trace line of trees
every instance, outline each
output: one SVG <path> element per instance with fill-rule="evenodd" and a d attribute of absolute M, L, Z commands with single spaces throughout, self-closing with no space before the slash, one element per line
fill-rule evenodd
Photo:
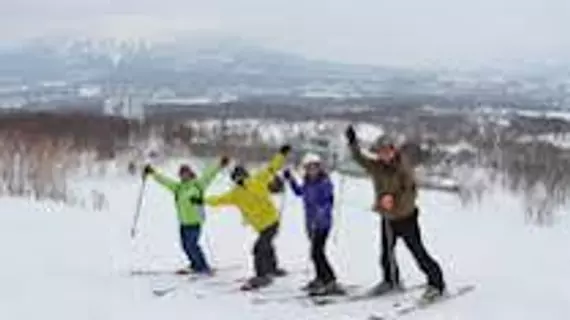
<path fill-rule="evenodd" d="M 323 119 L 305 119 L 305 127 L 282 120 L 266 120 L 265 123 L 244 125 L 235 122 L 233 118 L 223 119 L 210 118 L 192 119 L 162 117 L 144 121 L 99 115 L 33 113 L 14 112 L 0 115 L 0 194 L 56 200 L 72 204 L 81 203 L 69 182 L 79 175 L 103 174 L 108 163 L 124 168 L 125 173 L 137 174 L 149 150 L 167 156 L 197 156 L 208 157 L 226 153 L 244 162 L 255 162 L 265 160 L 276 151 L 280 141 L 267 138 L 268 128 L 277 126 L 285 141 L 303 141 L 319 130 L 319 135 L 330 135 L 339 131 L 340 122 Z M 515 193 L 522 195 L 527 209 L 525 215 L 531 222 L 550 223 L 555 211 L 568 203 L 570 191 L 570 151 L 538 138 L 520 142 L 512 127 L 491 130 L 460 129 L 471 133 L 470 137 L 461 136 L 462 142 L 470 145 L 474 150 L 452 154 L 439 147 L 442 142 L 433 132 L 423 137 L 421 133 L 413 132 L 405 150 L 415 157 L 414 161 L 417 165 L 447 172 L 459 180 L 460 188 L 453 189 L 468 203 L 482 200 L 486 190 L 491 190 L 489 184 L 498 183 Z M 104 208 L 104 194 L 94 189 L 91 195 L 93 207 Z M 486 172 L 486 179 L 475 179 L 459 172 L 462 167 L 464 172 Z M 442 132 L 445 144 L 450 144 L 449 135 Z M 398 121 L 391 125 L 392 130 L 398 130 Z M 566 125 L 557 121 L 556 130 Z M 446 126 L 438 126 L 439 130 L 446 131 Z M 454 116 L 454 123 L 460 121 Z M 430 148 L 419 148 L 426 145 Z"/>

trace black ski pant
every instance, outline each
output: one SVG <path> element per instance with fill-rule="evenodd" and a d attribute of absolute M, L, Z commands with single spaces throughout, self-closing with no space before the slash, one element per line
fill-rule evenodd
<path fill-rule="evenodd" d="M 411 216 L 400 220 L 392 220 L 382 219 L 382 239 L 381 243 L 382 247 L 381 264 L 383 271 L 384 281 L 399 285 L 399 272 L 395 256 L 395 249 L 396 241 L 399 237 L 403 239 L 407 247 L 411 252 L 418 266 L 427 277 L 428 284 L 442 290 L 446 289 L 441 267 L 427 251 L 423 243 L 418 218 L 419 210 L 416 208 Z"/>
<path fill-rule="evenodd" d="M 335 274 L 327 258 L 325 250 L 327 241 L 329 234 L 329 229 L 323 230 L 315 230 L 311 232 L 311 257 L 315 270 L 316 274 L 316 278 L 325 284 L 330 282 L 336 280 Z"/>
<path fill-rule="evenodd" d="M 258 277 L 270 275 L 277 269 L 277 259 L 273 243 L 274 239 L 278 232 L 279 224 L 275 223 L 264 230 L 260 233 L 254 245 L 253 251 L 255 272 Z"/>

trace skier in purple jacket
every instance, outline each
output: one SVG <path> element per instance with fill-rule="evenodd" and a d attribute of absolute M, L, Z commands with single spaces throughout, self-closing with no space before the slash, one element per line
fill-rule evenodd
<path fill-rule="evenodd" d="M 344 293 L 337 283 L 335 274 L 326 256 L 325 249 L 326 242 L 332 225 L 332 213 L 334 201 L 334 187 L 328 175 L 322 166 L 322 162 L 319 156 L 315 154 L 308 154 L 303 158 L 302 165 L 304 166 L 305 172 L 303 183 L 299 184 L 288 169 L 284 173 L 284 177 L 289 183 L 291 188 L 297 196 L 302 197 L 304 203 L 306 231 L 311 242 L 311 256 L 316 272 L 316 278 L 308 283 L 303 289 L 309 292 L 310 295 L 319 295 L 340 294 Z"/>

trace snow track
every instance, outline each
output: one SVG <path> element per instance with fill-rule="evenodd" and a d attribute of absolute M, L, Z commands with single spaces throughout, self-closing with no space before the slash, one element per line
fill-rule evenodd
<path fill-rule="evenodd" d="M 135 277 L 128 274 L 133 269 L 176 269 L 184 262 L 178 244 L 176 219 L 169 194 L 151 183 L 146 191 L 138 236 L 132 242 L 129 232 L 139 181 L 120 178 L 107 180 L 110 209 L 102 213 L 64 207 L 51 203 L 37 203 L 22 199 L 2 199 L 0 217 L 0 319 L 185 319 L 191 318 L 212 319 L 365 319 L 371 314 L 378 314 L 391 307 L 397 298 L 391 298 L 310 308 L 297 301 L 261 304 L 252 303 L 256 295 L 279 296 L 296 295 L 300 286 L 313 276 L 308 259 L 308 243 L 304 235 L 301 203 L 288 194 L 277 244 L 278 257 L 283 267 L 291 272 L 290 276 L 280 279 L 264 293 L 241 293 L 235 280 L 251 275 L 252 270 L 250 252 L 254 236 L 251 230 L 243 228 L 238 213 L 232 209 L 210 210 L 203 243 L 211 263 L 221 268 L 233 266 L 210 280 L 184 281 L 174 276 Z M 478 207 L 464 209 L 453 196 L 435 192 L 421 192 L 421 219 L 426 246 L 441 263 L 448 283 L 474 283 L 478 289 L 459 299 L 409 315 L 406 319 L 458 319 L 465 320 L 498 319 L 566 319 L 570 311 L 570 252 L 567 245 L 570 234 L 568 219 L 564 216 L 554 227 L 542 228 L 525 225 L 518 203 L 502 193 Z M 328 251 L 341 282 L 367 287 L 379 280 L 379 258 L 378 217 L 368 211 L 373 194 L 368 180 L 347 179 L 340 207 L 335 217 L 335 237 L 330 239 Z M 404 246 L 398 245 L 397 254 L 403 279 L 410 284 L 424 280 Z M 152 294 L 153 289 L 175 287 L 172 292 L 159 298 Z M 225 178 L 219 180 L 210 192 L 223 191 L 227 182 Z"/>

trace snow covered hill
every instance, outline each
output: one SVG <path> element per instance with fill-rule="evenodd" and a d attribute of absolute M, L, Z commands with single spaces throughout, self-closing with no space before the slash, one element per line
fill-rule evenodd
<path fill-rule="evenodd" d="M 1 199 L 0 228 L 0 319 L 7 319 L 265 319 L 365 319 L 372 312 L 386 310 L 395 299 L 313 308 L 296 301 L 259 305 L 252 303 L 256 296 L 284 296 L 298 293 L 297 288 L 312 275 L 308 262 L 300 202 L 289 193 L 284 198 L 276 197 L 278 203 L 284 200 L 282 229 L 277 241 L 279 260 L 292 275 L 278 281 L 264 293 L 243 294 L 237 290 L 239 283 L 233 280 L 252 274 L 250 248 L 255 235 L 242 226 L 240 217 L 234 209 L 210 210 L 203 244 L 213 264 L 222 269 L 217 279 L 186 283 L 169 276 L 135 277 L 128 275 L 132 269 L 174 269 L 184 262 L 178 244 L 176 222 L 170 195 L 151 182 L 146 190 L 138 237 L 132 242 L 128 235 L 140 181 L 136 178 L 110 178 L 88 182 L 105 190 L 110 204 L 108 211 L 98 212 L 68 208 L 51 203 L 36 203 L 23 199 Z M 407 319 L 453 319 L 470 320 L 493 319 L 566 319 L 570 313 L 570 281 L 568 275 L 570 252 L 566 245 L 570 230 L 568 217 L 560 217 L 555 226 L 539 228 L 525 224 L 518 201 L 503 192 L 497 192 L 478 207 L 462 208 L 459 199 L 444 193 L 424 191 L 420 195 L 421 220 L 427 246 L 441 262 L 450 286 L 471 283 L 478 287 L 474 292 L 462 298 L 410 315 Z M 379 258 L 378 217 L 369 211 L 372 192 L 368 179 L 352 179 L 335 176 L 338 201 L 335 229 L 328 250 L 342 282 L 367 287 L 379 280 Z M 409 283 L 423 281 L 408 252 L 399 244 L 398 257 L 403 277 Z M 175 285 L 178 289 L 163 297 L 155 297 L 150 291 Z M 228 187 L 227 172 L 209 192 L 218 192 Z M 167 172 L 174 173 L 177 163 L 173 163 Z"/>

